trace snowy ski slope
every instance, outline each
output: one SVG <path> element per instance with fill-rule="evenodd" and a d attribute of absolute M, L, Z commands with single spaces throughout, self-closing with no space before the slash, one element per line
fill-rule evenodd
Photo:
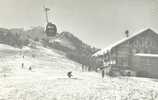
<path fill-rule="evenodd" d="M 131 78 L 125 77 L 121 77 L 111 78 L 107 76 L 103 79 L 101 77 L 99 73 L 93 72 L 81 72 L 80 65 L 79 64 L 67 59 L 63 54 L 51 49 L 42 47 L 43 46 L 38 46 L 36 50 L 28 47 L 24 47 L 21 51 L 21 49 L 14 48 L 6 45 L 0 44 L 0 100 L 158 100 L 158 81 L 155 79 L 139 78 L 129 77 Z M 72 79 L 67 78 L 66 73 L 69 71 L 73 71 L 73 75 L 74 75 Z M 20 67 L 23 62 L 24 64 L 24 68 Z M 32 71 L 28 70 L 31 65 Z M 24 55 L 24 59 L 23 56 L 21 56 Z"/>

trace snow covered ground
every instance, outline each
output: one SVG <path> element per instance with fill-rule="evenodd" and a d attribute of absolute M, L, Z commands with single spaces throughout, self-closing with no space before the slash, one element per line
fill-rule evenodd
<path fill-rule="evenodd" d="M 101 77 L 99 73 L 93 72 L 81 72 L 80 65 L 79 64 L 67 59 L 64 55 L 58 53 L 58 51 L 52 50 L 40 46 L 36 49 L 32 49 L 28 47 L 26 47 L 21 50 L 3 45 L 4 46 L 0 46 L 0 75 L 0 100 L 158 100 L 158 81 L 155 79 L 136 78 L 132 77 L 128 78 L 129 77 L 121 77 L 111 78 L 107 76 L 103 79 Z M 74 75 L 72 79 L 67 78 L 66 73 L 69 71 L 73 71 L 73 75 Z M 24 64 L 24 68 L 20 67 L 23 62 Z M 32 71 L 28 70 L 31 65 Z M 23 59 L 22 54 L 25 55 Z"/>

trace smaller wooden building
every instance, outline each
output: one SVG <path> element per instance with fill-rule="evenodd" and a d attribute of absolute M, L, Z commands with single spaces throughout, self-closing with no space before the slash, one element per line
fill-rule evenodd
<path fill-rule="evenodd" d="M 125 38 L 120 41 L 119 41 L 96 53 L 94 56 L 101 57 L 102 57 L 106 66 L 111 66 L 112 71 L 120 72 L 128 70 L 132 71 L 136 73 L 136 76 L 145 77 L 158 78 L 158 34 L 154 31 L 151 29 L 146 29 L 144 30 L 139 32 L 131 36 Z"/>

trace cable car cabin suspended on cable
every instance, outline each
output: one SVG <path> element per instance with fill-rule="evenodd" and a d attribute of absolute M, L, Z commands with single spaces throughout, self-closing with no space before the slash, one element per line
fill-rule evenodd
<path fill-rule="evenodd" d="M 57 29 L 56 25 L 51 23 L 50 21 L 48 24 L 47 22 L 45 33 L 46 31 L 46 35 L 49 37 L 55 37 L 57 34 Z"/>
<path fill-rule="evenodd" d="M 57 35 L 57 29 L 56 25 L 51 23 L 50 21 L 49 23 L 48 16 L 48 11 L 50 11 L 50 9 L 49 8 L 45 8 L 44 6 L 44 10 L 46 15 L 46 20 L 47 24 L 45 30 L 45 32 L 46 34 L 49 39 L 54 39 Z"/>

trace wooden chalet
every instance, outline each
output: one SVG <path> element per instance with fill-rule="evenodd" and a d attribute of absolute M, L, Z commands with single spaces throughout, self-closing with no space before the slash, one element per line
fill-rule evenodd
<path fill-rule="evenodd" d="M 104 61 L 104 65 L 109 66 L 111 66 L 111 68 L 113 71 L 117 71 L 122 72 L 120 71 L 130 70 L 136 73 L 136 76 L 145 77 L 158 78 L 158 34 L 154 31 L 151 29 L 146 29 L 144 30 L 139 32 L 113 44 L 103 50 L 100 51 L 94 54 L 94 56 L 103 57 Z"/>

